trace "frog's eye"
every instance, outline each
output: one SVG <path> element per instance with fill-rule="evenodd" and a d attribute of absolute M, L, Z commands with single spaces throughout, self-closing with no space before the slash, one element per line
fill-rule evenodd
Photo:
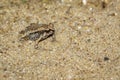
<path fill-rule="evenodd" d="M 51 27 L 55 26 L 51 23 L 49 23 L 49 26 Z"/>
<path fill-rule="evenodd" d="M 54 24 L 50 23 L 49 22 L 49 26 L 52 30 L 54 28 Z"/>
<path fill-rule="evenodd" d="M 30 23 L 31 26 L 35 25 L 35 23 Z"/>

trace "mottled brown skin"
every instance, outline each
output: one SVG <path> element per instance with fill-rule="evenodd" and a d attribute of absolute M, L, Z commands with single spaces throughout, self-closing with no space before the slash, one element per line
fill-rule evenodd
<path fill-rule="evenodd" d="M 44 30 L 49 30 L 50 29 L 54 30 L 54 25 L 52 23 L 46 24 L 41 24 L 35 23 L 31 23 L 30 26 L 28 26 L 25 28 L 26 29 L 19 32 L 20 34 L 24 34 L 28 32 L 32 32 Z"/>
<path fill-rule="evenodd" d="M 55 38 L 54 34 L 55 35 L 54 25 L 52 23 L 48 24 L 41 24 L 31 23 L 29 27 L 28 25 L 25 29 L 25 30 L 20 31 L 20 34 L 26 34 L 19 40 L 22 41 L 28 41 L 26 40 L 36 41 L 36 45 L 38 45 L 38 43 L 50 37 L 52 37 L 54 40 Z"/>

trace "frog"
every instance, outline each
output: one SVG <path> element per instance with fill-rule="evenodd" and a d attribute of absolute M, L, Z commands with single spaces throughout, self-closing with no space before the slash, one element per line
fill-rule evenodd
<path fill-rule="evenodd" d="M 55 41 L 55 33 L 54 24 L 53 23 L 45 24 L 31 23 L 30 24 L 30 25 L 25 28 L 25 29 L 20 31 L 19 34 L 24 35 L 18 40 L 21 41 L 34 41 L 35 43 L 35 48 L 39 48 L 38 47 L 39 42 L 41 42 L 47 39 L 48 38 L 52 37 L 52 41 Z"/>

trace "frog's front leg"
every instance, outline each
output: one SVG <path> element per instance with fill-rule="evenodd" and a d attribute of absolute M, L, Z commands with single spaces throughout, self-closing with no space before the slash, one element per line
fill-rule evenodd
<path fill-rule="evenodd" d="M 41 43 L 41 38 L 39 38 L 39 39 L 35 41 L 35 43 L 34 48 L 37 49 L 38 49 L 38 45 L 40 41 Z"/>
<path fill-rule="evenodd" d="M 52 42 L 56 41 L 56 38 L 55 33 L 54 33 L 51 38 L 53 39 L 51 40 Z"/>

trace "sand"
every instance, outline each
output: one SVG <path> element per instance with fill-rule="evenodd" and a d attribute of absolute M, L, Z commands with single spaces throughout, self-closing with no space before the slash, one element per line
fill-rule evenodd
<path fill-rule="evenodd" d="M 82 2 L 78 0 L 1 0 L 0 3 L 0 80 L 120 80 L 120 0 L 107 0 L 105 7 L 102 5 L 101 1 L 93 0 L 89 0 L 85 6 Z M 46 24 L 53 23 L 55 28 L 56 41 L 51 41 L 51 38 L 46 39 L 38 44 L 38 49 L 34 49 L 35 42 L 28 41 L 22 42 L 19 41 L 20 36 L 19 33 L 22 30 L 31 23 L 35 23 Z"/>

